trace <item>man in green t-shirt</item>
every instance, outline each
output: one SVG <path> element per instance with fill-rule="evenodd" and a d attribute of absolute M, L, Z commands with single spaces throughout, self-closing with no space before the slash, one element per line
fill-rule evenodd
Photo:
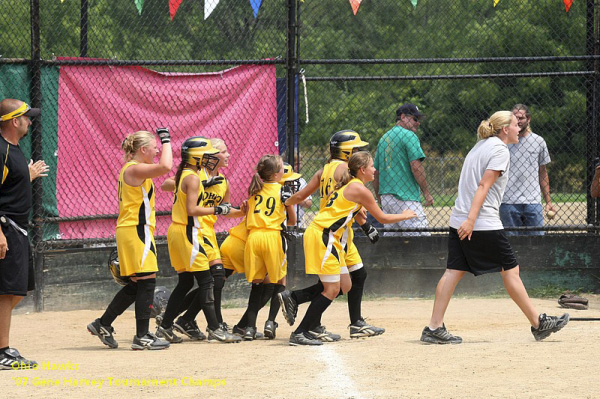
<path fill-rule="evenodd" d="M 415 133 L 420 125 L 421 120 L 424 116 L 414 104 L 407 103 L 399 107 L 396 113 L 396 125 L 380 139 L 374 161 L 374 165 L 377 170 L 375 176 L 374 187 L 383 210 L 387 213 L 400 213 L 407 209 L 412 209 L 419 217 L 388 226 L 393 229 L 404 229 L 427 228 L 428 224 L 421 202 L 421 191 L 425 199 L 424 206 L 432 206 L 434 201 L 428 189 L 425 172 L 422 162 L 425 158 L 419 139 Z M 388 232 L 385 236 L 430 236 L 429 232 L 410 232 L 402 233 Z"/>

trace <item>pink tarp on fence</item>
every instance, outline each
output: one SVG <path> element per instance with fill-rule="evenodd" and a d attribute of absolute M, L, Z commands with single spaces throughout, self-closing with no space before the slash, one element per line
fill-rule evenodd
<path fill-rule="evenodd" d="M 65 66 L 61 68 L 59 80 L 58 156 L 57 177 L 57 200 L 59 216 L 64 217 L 88 216 L 118 213 L 117 190 L 118 173 L 122 164 L 121 142 L 127 134 L 139 130 L 154 131 L 157 127 L 168 126 L 171 132 L 174 155 L 173 176 L 180 161 L 181 143 L 190 136 L 218 137 L 224 139 L 231 153 L 230 166 L 222 171 L 231 182 L 231 203 L 237 204 L 246 197 L 247 188 L 257 160 L 264 154 L 277 152 L 276 74 L 274 66 L 242 66 L 221 72 L 204 74 L 165 74 L 138 67 Z M 114 237 L 116 220 L 60 222 L 60 234 L 63 239 Z M 165 178 L 156 179 L 156 211 L 171 211 L 172 194 L 160 191 L 160 184 Z M 156 235 L 165 235 L 170 221 L 170 217 L 158 217 Z M 216 231 L 224 231 L 239 220 L 221 218 Z"/>

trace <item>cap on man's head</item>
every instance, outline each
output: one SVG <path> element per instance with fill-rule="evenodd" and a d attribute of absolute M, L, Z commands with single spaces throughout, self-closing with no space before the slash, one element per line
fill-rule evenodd
<path fill-rule="evenodd" d="M 402 105 L 397 109 L 396 114 L 397 120 L 400 120 L 401 114 L 415 116 L 418 118 L 421 118 L 425 116 L 424 114 L 420 112 L 417 106 L 411 103 L 406 103 Z"/>
<path fill-rule="evenodd" d="M 23 102 L 21 106 L 14 110 L 6 113 L 6 110 L 0 110 L 1 115 L 0 116 L 0 121 L 6 121 L 20 117 L 24 115 L 31 117 L 39 116 L 41 114 L 41 110 L 38 108 L 31 108 L 28 104 Z"/>

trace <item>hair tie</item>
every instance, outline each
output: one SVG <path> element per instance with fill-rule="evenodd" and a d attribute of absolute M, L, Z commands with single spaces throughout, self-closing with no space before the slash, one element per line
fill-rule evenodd
<path fill-rule="evenodd" d="M 492 131 L 492 133 L 493 133 L 495 129 L 494 130 L 494 125 L 490 122 L 489 121 L 489 126 Z"/>

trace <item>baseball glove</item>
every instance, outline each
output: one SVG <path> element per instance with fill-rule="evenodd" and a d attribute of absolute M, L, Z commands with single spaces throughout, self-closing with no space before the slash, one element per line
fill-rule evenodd
<path fill-rule="evenodd" d="M 579 296 L 574 294 L 562 294 L 559 299 L 558 302 L 561 307 L 580 310 L 584 310 L 588 309 L 588 299 Z"/>

